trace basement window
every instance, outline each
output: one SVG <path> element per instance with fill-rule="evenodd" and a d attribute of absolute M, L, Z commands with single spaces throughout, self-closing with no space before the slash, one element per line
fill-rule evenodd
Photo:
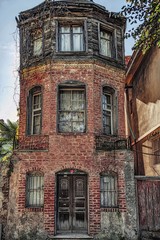
<path fill-rule="evenodd" d="M 100 195 L 101 203 L 101 207 L 117 207 L 117 177 L 113 175 L 109 175 L 105 173 L 102 173 L 100 177 L 100 187 L 101 197 Z"/>
<path fill-rule="evenodd" d="M 28 135 L 40 134 L 41 132 L 42 113 L 42 96 L 41 87 L 39 86 L 37 86 L 33 88 L 29 91 L 28 102 L 28 112 L 27 131 Z"/>
<path fill-rule="evenodd" d="M 86 109 L 85 102 L 85 88 L 86 87 L 83 86 L 79 87 L 60 87 L 59 90 L 59 110 L 58 128 L 59 132 L 85 132 L 85 116 L 86 112 L 85 107 Z"/>
<path fill-rule="evenodd" d="M 43 207 L 44 203 L 44 177 L 42 173 L 36 172 L 31 173 L 27 174 L 26 191 L 26 207 L 30 207 L 34 208 Z"/>
<path fill-rule="evenodd" d="M 68 24 L 66 25 L 60 25 L 59 28 L 59 51 L 66 52 L 71 52 L 69 51 L 78 52 L 84 51 L 84 29 L 82 25 L 76 25 Z"/>

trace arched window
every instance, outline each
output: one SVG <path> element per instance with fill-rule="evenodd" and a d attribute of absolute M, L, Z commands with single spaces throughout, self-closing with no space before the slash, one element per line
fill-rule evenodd
<path fill-rule="evenodd" d="M 70 81 L 59 86 L 59 104 L 58 113 L 59 111 L 58 117 L 59 115 L 58 122 L 58 131 L 61 132 L 85 132 L 86 126 L 85 122 L 86 116 L 86 106 L 85 89 L 85 85 L 82 83 L 74 81 Z"/>
<path fill-rule="evenodd" d="M 114 89 L 108 86 L 104 86 L 106 87 L 103 87 L 102 106 L 103 116 L 103 133 L 107 134 L 108 135 L 117 134 L 117 101 L 115 91 Z"/>
<path fill-rule="evenodd" d="M 28 135 L 39 134 L 41 133 L 42 115 L 42 95 L 41 86 L 37 86 L 33 88 L 29 91 L 28 102 L 28 108 L 27 125 L 27 133 Z"/>
<path fill-rule="evenodd" d="M 115 175 L 110 174 L 106 173 L 102 173 L 100 176 L 100 187 L 101 197 L 100 195 L 101 201 L 101 207 L 117 207 L 117 176 Z"/>
<path fill-rule="evenodd" d="M 26 183 L 26 207 L 43 207 L 44 201 L 44 177 L 42 173 L 40 172 L 32 172 L 27 174 Z"/>

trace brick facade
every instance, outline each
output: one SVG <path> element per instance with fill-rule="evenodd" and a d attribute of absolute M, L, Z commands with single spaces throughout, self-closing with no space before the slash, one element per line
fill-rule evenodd
<path fill-rule="evenodd" d="M 116 142 L 121 139 L 126 140 L 125 133 L 124 106 L 124 71 L 122 62 L 112 62 L 108 64 L 108 59 L 104 60 L 99 60 L 91 54 L 88 58 L 79 59 L 79 57 L 67 58 L 63 57 L 49 62 L 48 60 L 30 66 L 21 67 L 20 77 L 20 111 L 19 134 L 19 148 L 13 153 L 14 170 L 10 180 L 12 188 L 10 192 L 10 205 L 8 221 L 8 231 L 7 235 L 8 239 L 20 239 L 23 235 L 28 234 L 33 231 L 44 236 L 49 235 L 53 235 L 57 234 L 56 218 L 57 204 L 57 173 L 67 169 L 80 170 L 87 174 L 87 233 L 92 236 L 105 232 L 108 237 L 112 235 L 112 230 L 109 225 L 105 224 L 104 218 L 108 218 L 109 214 L 120 216 L 121 226 L 115 221 L 115 227 L 114 231 L 118 231 L 121 236 L 125 236 L 127 240 L 130 239 L 130 233 L 127 233 L 127 229 L 131 229 L 134 234 L 131 234 L 132 240 L 136 238 L 136 224 L 134 208 L 134 200 L 133 157 L 126 144 L 120 148 L 117 147 L 105 149 L 104 142 L 114 142 L 114 147 Z M 84 84 L 86 92 L 86 131 L 83 133 L 60 133 L 57 128 L 58 122 L 57 113 L 58 115 L 58 86 L 67 81 L 76 81 Z M 42 129 L 40 137 L 34 135 L 26 136 L 27 108 L 27 99 L 30 89 L 39 84 L 42 88 Z M 116 118 L 118 131 L 116 136 L 108 136 L 105 141 L 106 135 L 103 134 L 102 117 L 102 90 L 103 86 L 110 86 L 115 90 L 117 98 L 117 113 Z M 32 208 L 26 207 L 26 174 L 35 171 L 44 173 L 44 208 Z M 100 175 L 102 172 L 111 173 L 115 173 L 117 177 L 118 203 L 116 208 L 102 208 L 100 202 Z M 102 138 L 103 148 L 100 143 L 97 149 L 97 139 Z M 130 207 L 132 201 L 133 206 L 132 213 Z M 15 226 L 13 219 L 17 220 L 17 225 Z M 130 187 L 132 184 L 132 193 L 130 193 Z M 20 62 L 22 66 L 25 62 Z M 27 226 L 26 230 L 23 226 Z"/>

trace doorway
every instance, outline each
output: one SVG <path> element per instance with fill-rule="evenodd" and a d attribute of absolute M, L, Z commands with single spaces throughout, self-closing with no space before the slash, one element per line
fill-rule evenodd
<path fill-rule="evenodd" d="M 87 233 L 87 175 L 84 173 L 80 171 L 76 170 L 70 170 L 62 172 L 61 172 L 57 174 L 57 229 L 57 233 Z"/>

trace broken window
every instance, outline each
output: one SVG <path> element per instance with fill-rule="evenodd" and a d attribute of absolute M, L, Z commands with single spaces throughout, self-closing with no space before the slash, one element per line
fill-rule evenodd
<path fill-rule="evenodd" d="M 42 173 L 36 172 L 31 173 L 27 174 L 26 191 L 26 207 L 43 207 L 44 201 L 44 177 Z"/>
<path fill-rule="evenodd" d="M 100 54 L 105 55 L 103 56 L 111 57 L 112 55 L 112 32 L 101 30 L 100 33 Z"/>
<path fill-rule="evenodd" d="M 103 131 L 104 133 L 109 135 L 111 134 L 115 134 L 116 132 L 116 116 L 115 118 L 116 110 L 116 104 L 115 93 L 114 89 L 113 89 L 109 87 L 103 87 L 102 105 L 103 115 Z"/>
<path fill-rule="evenodd" d="M 152 141 L 152 146 L 154 157 L 154 164 L 159 164 L 160 162 L 160 138 L 158 138 Z"/>
<path fill-rule="evenodd" d="M 38 56 L 42 54 L 42 31 L 40 30 L 38 30 L 34 32 L 33 39 L 33 54 L 34 56 Z"/>
<path fill-rule="evenodd" d="M 28 100 L 28 130 L 28 134 L 40 134 L 41 132 L 42 108 L 42 97 L 41 88 L 42 87 L 38 86 L 30 90 Z"/>
<path fill-rule="evenodd" d="M 100 176 L 100 183 L 101 199 L 101 207 L 117 207 L 117 177 L 113 175 L 109 175 L 104 173 Z"/>
<path fill-rule="evenodd" d="M 78 88 L 63 88 L 63 87 L 59 89 L 59 131 L 62 132 L 84 132 L 85 130 L 85 89 L 84 87 Z"/>
<path fill-rule="evenodd" d="M 82 26 L 76 25 L 66 25 L 64 26 L 60 26 L 59 29 L 59 51 L 65 51 L 63 52 L 72 51 L 84 51 L 84 31 Z"/>

